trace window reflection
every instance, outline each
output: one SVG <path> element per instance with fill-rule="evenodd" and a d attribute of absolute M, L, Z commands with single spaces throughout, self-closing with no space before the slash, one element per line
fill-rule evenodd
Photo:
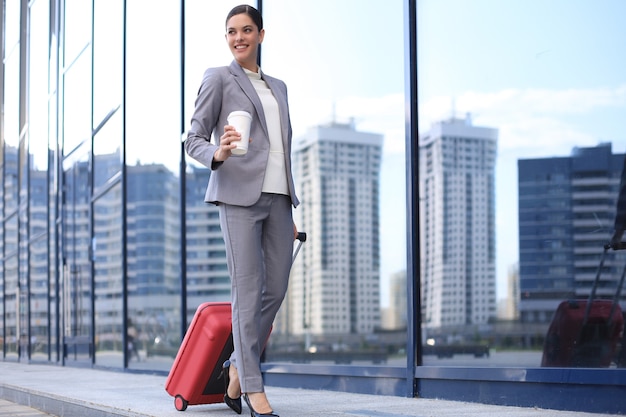
<path fill-rule="evenodd" d="M 94 95 L 93 108 L 94 129 L 100 124 L 107 115 L 119 108 L 122 102 L 123 88 L 122 80 L 123 70 L 123 36 L 124 32 L 123 21 L 123 1 L 99 0 L 94 3 L 94 40 L 93 44 L 94 54 Z M 116 143 L 121 144 L 121 137 Z"/>
<path fill-rule="evenodd" d="M 230 301 L 231 284 L 226 262 L 226 255 L 217 206 L 204 203 L 205 193 L 210 173 L 209 169 L 202 166 L 184 154 L 187 166 L 185 196 L 186 216 L 186 256 L 185 263 L 187 282 L 187 302 L 186 321 L 190 324 L 198 305 L 208 301 Z M 210 67 L 227 65 L 233 60 L 225 39 L 225 23 L 228 12 L 242 2 L 235 0 L 209 2 L 198 0 L 185 1 L 185 80 L 184 127 L 189 126 L 198 90 L 205 70 Z M 255 2 L 250 2 L 251 5 L 255 6 Z"/>
<path fill-rule="evenodd" d="M 122 201 L 121 186 L 118 184 L 105 194 L 96 200 L 93 207 L 94 215 L 94 236 L 91 246 L 91 250 L 93 254 L 95 311 L 96 356 L 96 363 L 105 366 L 122 367 L 124 347 L 123 332 L 124 324 L 121 294 L 123 290 L 123 242 Z M 119 165 L 119 159 L 114 156 L 110 162 L 115 166 Z"/>
<path fill-rule="evenodd" d="M 294 131 L 294 175 L 301 204 L 294 212 L 297 227 L 309 234 L 309 239 L 303 246 L 293 267 L 288 296 L 280 311 L 267 354 L 268 361 L 281 361 L 403 365 L 406 361 L 404 350 L 406 343 L 406 265 L 404 204 L 405 192 L 403 81 L 403 2 L 376 1 L 365 6 L 359 1 L 301 3 L 285 1 L 266 1 L 263 5 L 266 33 L 262 49 L 262 69 L 268 74 L 284 80 L 288 86 L 291 120 Z M 311 27 L 311 21 L 337 30 L 308 32 L 302 28 Z"/>
<path fill-rule="evenodd" d="M 623 54 L 605 53 L 622 43 L 626 33 L 617 15 L 625 10 L 622 3 L 512 1 L 502 5 L 488 1 L 420 0 L 418 6 L 420 181 L 422 327 L 425 365 L 519 366 L 526 367 L 553 366 L 618 367 L 622 341 L 621 311 L 611 324 L 582 329 L 586 301 L 591 292 L 605 244 L 611 237 L 626 134 L 620 119 L 626 105 L 626 77 L 615 69 L 623 64 Z M 615 297 L 625 259 L 623 252 L 609 252 L 594 297 L 608 299 Z M 561 316 L 556 307 L 564 301 L 570 318 L 550 329 L 550 323 Z M 486 158 L 495 158 L 492 178 L 481 178 L 477 170 L 489 168 Z M 484 132 L 497 132 L 497 146 L 486 147 Z M 592 346 L 582 352 L 570 352 L 590 337 Z M 572 361 L 545 360 L 546 351 L 552 357 L 580 356 Z M 603 348 L 611 358 L 601 363 L 593 360 Z"/>
<path fill-rule="evenodd" d="M 28 282 L 30 304 L 29 308 L 30 316 L 30 329 L 29 352 L 32 359 L 47 360 L 49 352 L 48 340 L 50 312 L 48 302 L 49 295 L 48 266 L 48 212 L 49 208 L 48 167 L 50 154 L 48 150 L 48 80 L 46 71 L 34 71 L 29 74 L 29 108 L 28 149 L 30 165 L 28 190 L 29 208 L 26 220 L 29 230 L 30 243 L 29 247 Z M 47 46 L 49 31 L 49 2 L 35 2 L 30 10 L 31 26 L 29 54 L 30 64 L 36 68 L 46 68 L 48 64 Z"/>
<path fill-rule="evenodd" d="M 64 87 L 63 128 L 63 148 L 66 155 L 82 144 L 91 142 L 92 127 L 91 124 L 91 55 L 87 52 L 83 52 L 68 70 L 64 73 Z"/>
<path fill-rule="evenodd" d="M 179 21 L 181 2 L 158 2 L 159 6 L 152 9 L 149 21 L 145 18 L 145 2 L 131 1 L 127 3 L 128 30 L 126 34 L 127 57 L 125 119 L 126 178 L 127 268 L 128 316 L 126 320 L 128 344 L 128 368 L 169 370 L 181 339 L 180 328 L 181 283 L 180 250 L 182 235 L 180 217 L 180 178 L 179 173 L 181 112 L 180 85 L 181 42 Z"/>

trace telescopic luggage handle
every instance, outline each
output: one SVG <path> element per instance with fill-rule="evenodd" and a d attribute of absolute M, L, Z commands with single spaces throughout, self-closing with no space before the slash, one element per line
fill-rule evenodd
<path fill-rule="evenodd" d="M 597 271 L 596 275 L 588 300 L 583 320 L 583 327 L 587 324 L 592 303 L 595 297 L 598 284 L 601 273 L 606 257 L 607 252 L 609 249 L 618 250 L 622 250 L 626 249 L 626 242 L 612 243 L 610 242 L 604 245 L 604 249 Z M 616 307 L 619 303 L 619 299 L 626 277 L 626 265 L 624 267 L 614 295 L 610 313 L 608 322 L 609 326 L 611 324 Z"/>
<path fill-rule="evenodd" d="M 306 241 L 307 237 L 306 233 L 302 232 L 298 232 L 296 239 L 299 241 L 292 258 L 292 263 L 294 262 L 301 248 L 302 244 Z"/>
<path fill-rule="evenodd" d="M 617 250 L 622 250 L 626 249 L 626 242 L 612 243 L 608 242 L 610 243 L 605 244 L 604 247 L 606 249 L 612 249 L 616 251 Z"/>

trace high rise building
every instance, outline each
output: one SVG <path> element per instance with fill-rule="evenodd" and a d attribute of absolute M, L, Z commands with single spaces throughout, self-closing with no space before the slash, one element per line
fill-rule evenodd
<path fill-rule="evenodd" d="M 624 154 L 612 154 L 611 143 L 604 143 L 595 147 L 575 148 L 570 157 L 560 157 L 518 160 L 519 199 L 519 249 L 520 307 L 521 321 L 529 323 L 546 323 L 550 321 L 557 306 L 563 300 L 588 297 L 595 279 L 604 245 L 609 241 L 613 228 L 620 176 L 624 158 Z M 625 260 L 623 253 L 610 251 L 601 274 L 597 292 L 597 297 L 612 298 Z"/>
<path fill-rule="evenodd" d="M 487 323 L 496 313 L 495 272 L 495 165 L 498 131 L 492 128 L 473 126 L 469 114 L 465 120 L 454 118 L 433 124 L 430 130 L 421 138 L 419 148 L 420 220 L 420 246 L 422 305 L 422 315 L 425 327 L 433 329 L 451 326 L 479 325 Z"/>
<path fill-rule="evenodd" d="M 519 264 L 514 264 L 509 267 L 507 274 L 507 279 L 506 296 L 498 302 L 498 319 L 508 321 L 517 321 L 519 318 L 519 300 L 520 296 L 519 283 Z"/>
<path fill-rule="evenodd" d="M 308 233 L 309 237 L 293 267 L 288 296 L 280 320 L 281 326 L 287 326 L 291 334 L 368 334 L 380 325 L 379 182 L 383 137 L 378 134 L 356 131 L 352 124 L 332 123 L 328 125 L 311 127 L 294 145 L 294 177 L 301 204 L 295 212 L 297 228 Z"/>
<path fill-rule="evenodd" d="M 394 330 L 407 329 L 407 275 L 405 270 L 394 273 L 390 276 L 389 295 L 389 306 L 383 310 L 382 324 L 381 327 L 386 330 Z"/>

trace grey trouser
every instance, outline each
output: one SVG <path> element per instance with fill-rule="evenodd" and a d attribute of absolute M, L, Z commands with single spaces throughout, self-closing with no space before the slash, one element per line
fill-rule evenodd
<path fill-rule="evenodd" d="M 294 238 L 291 199 L 285 195 L 263 193 L 259 200 L 253 206 L 245 207 L 220 204 L 220 222 L 226 246 L 227 261 L 232 283 L 232 320 L 234 351 L 230 359 L 238 371 L 242 392 L 264 392 L 263 382 L 260 367 L 260 358 L 271 329 L 272 324 L 284 298 L 286 293 L 291 265 Z"/>

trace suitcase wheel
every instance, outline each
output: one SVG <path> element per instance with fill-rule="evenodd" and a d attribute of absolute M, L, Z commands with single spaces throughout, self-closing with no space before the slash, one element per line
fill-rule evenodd
<path fill-rule="evenodd" d="M 181 395 L 176 395 L 174 401 L 175 408 L 179 411 L 184 411 L 186 410 L 188 405 L 188 401 L 184 399 Z"/>

